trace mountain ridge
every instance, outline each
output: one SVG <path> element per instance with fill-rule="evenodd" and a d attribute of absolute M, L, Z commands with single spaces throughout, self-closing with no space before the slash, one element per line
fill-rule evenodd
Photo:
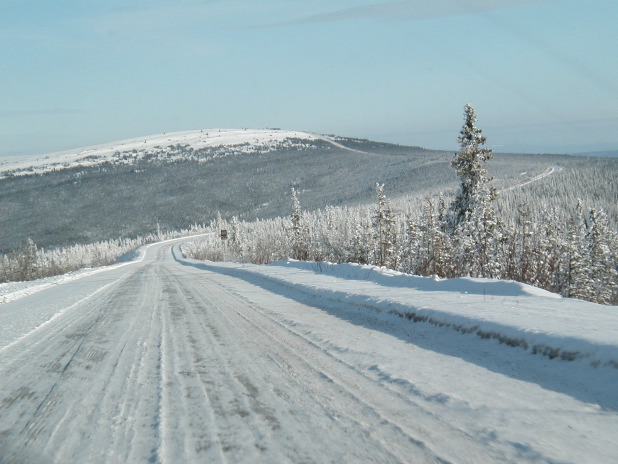
<path fill-rule="evenodd" d="M 108 162 L 118 161 L 119 155 L 132 154 L 134 160 L 157 154 L 172 147 L 181 146 L 195 150 L 216 149 L 222 147 L 248 153 L 260 150 L 269 150 L 298 145 L 301 143 L 289 143 L 293 140 L 311 142 L 319 140 L 328 140 L 328 136 L 319 136 L 305 132 L 276 129 L 201 129 L 148 135 L 56 152 L 24 157 L 6 157 L 0 161 L 0 173 L 4 174 L 21 175 L 45 172 L 56 169 L 64 169 L 79 166 L 89 167 Z"/>
<path fill-rule="evenodd" d="M 155 134 L 137 137 L 56 152 L 20 157 L 8 157 L 0 158 L 0 178 L 43 173 L 76 167 L 92 167 L 107 163 L 124 164 L 131 164 L 143 159 L 156 159 L 166 161 L 177 161 L 181 159 L 192 159 L 202 161 L 215 157 L 244 154 L 267 153 L 272 151 L 288 149 L 306 150 L 317 148 L 325 143 L 335 148 L 362 153 L 366 152 L 343 144 L 342 141 L 354 145 L 372 143 L 381 146 L 402 147 L 398 145 L 333 135 L 326 135 L 303 131 L 296 131 L 275 128 L 271 129 L 205 129 Z M 409 149 L 426 150 L 419 147 L 404 147 Z"/>

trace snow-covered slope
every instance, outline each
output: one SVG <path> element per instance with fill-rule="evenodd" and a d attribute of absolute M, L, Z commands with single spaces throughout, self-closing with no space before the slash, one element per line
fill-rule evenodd
<path fill-rule="evenodd" d="M 37 173 L 77 166 L 92 166 L 106 162 L 127 163 L 147 157 L 163 158 L 171 160 L 181 156 L 199 159 L 232 154 L 266 152 L 280 149 L 293 148 L 300 149 L 312 147 L 317 140 L 330 141 L 329 137 L 302 132 L 276 129 L 205 129 L 152 135 L 124 140 L 111 143 L 43 155 L 23 157 L 9 157 L 0 159 L 0 174 L 5 176 L 9 172 L 13 175 L 19 175 Z"/>

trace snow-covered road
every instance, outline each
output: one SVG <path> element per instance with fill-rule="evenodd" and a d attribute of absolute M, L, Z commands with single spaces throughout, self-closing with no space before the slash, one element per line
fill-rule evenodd
<path fill-rule="evenodd" d="M 585 384 L 578 395 L 569 395 L 570 387 L 546 388 L 562 380 L 555 361 L 429 324 L 412 324 L 398 317 L 385 318 L 368 311 L 355 311 L 288 288 L 273 293 L 271 280 L 244 278 L 181 258 L 176 241 L 149 246 L 142 260 L 53 286 L 0 306 L 0 411 L 0 463 L 67 463 L 330 462 L 472 463 L 497 462 L 616 462 L 617 411 L 587 401 Z M 593 372 L 594 368 L 584 363 L 579 368 Z"/>
<path fill-rule="evenodd" d="M 546 170 L 539 174 L 529 179 L 520 182 L 512 186 L 502 189 L 503 192 L 506 192 L 514 190 L 519 189 L 527 185 L 537 182 L 546 178 L 552 175 L 563 171 L 565 169 L 561 166 L 556 165 L 554 166 L 549 166 Z"/>

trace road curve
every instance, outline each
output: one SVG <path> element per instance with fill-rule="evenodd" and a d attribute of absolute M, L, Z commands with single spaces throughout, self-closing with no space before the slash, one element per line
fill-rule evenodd
<path fill-rule="evenodd" d="M 529 179 L 527 179 L 509 187 L 501 189 L 502 192 L 505 192 L 514 190 L 519 189 L 530 184 L 537 182 L 559 172 L 563 172 L 564 168 L 558 165 L 550 166 L 540 174 L 539 174 Z"/>

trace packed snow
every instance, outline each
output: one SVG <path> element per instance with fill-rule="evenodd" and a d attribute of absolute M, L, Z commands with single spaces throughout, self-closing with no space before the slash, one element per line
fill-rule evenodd
<path fill-rule="evenodd" d="M 618 313 L 614 308 L 560 297 L 519 283 L 477 279 L 418 278 L 375 267 L 284 261 L 267 266 L 199 261 L 183 258 L 181 239 L 144 247 L 136 261 L 74 275 L 64 281 L 43 280 L 5 290 L 0 312 L 0 462 L 288 462 L 613 463 L 618 461 L 618 363 Z"/>

